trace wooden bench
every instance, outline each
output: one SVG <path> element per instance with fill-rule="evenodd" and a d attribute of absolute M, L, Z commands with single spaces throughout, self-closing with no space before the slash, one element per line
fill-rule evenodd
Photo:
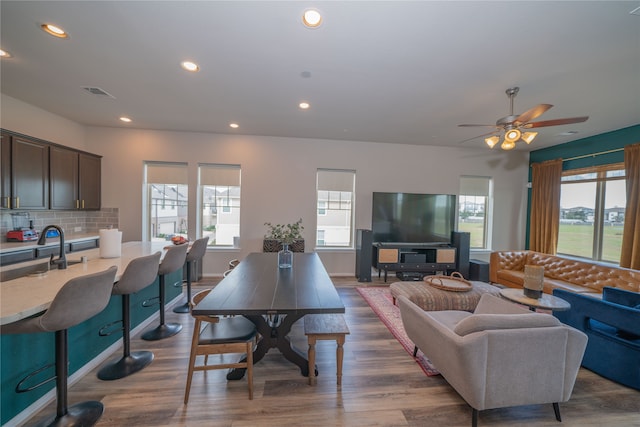
<path fill-rule="evenodd" d="M 337 344 L 336 354 L 337 374 L 337 385 L 341 385 L 342 375 L 343 353 L 343 346 L 346 335 L 350 333 L 343 315 L 339 314 L 309 314 L 304 316 L 304 332 L 308 339 L 309 384 L 313 385 L 316 381 L 315 368 L 315 345 L 317 340 L 335 340 Z"/>

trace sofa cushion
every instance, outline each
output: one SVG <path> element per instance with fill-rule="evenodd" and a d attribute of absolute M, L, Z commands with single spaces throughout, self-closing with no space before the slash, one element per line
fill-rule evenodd
<path fill-rule="evenodd" d="M 505 269 L 497 271 L 497 277 L 501 280 L 503 280 L 521 285 L 524 283 L 524 270 L 515 270 Z"/>
<path fill-rule="evenodd" d="M 537 313 L 529 314 L 475 314 L 459 321 L 453 331 L 460 336 L 464 336 L 469 334 L 488 330 L 532 328 L 560 326 L 562 324 L 554 317 L 550 315 Z"/>

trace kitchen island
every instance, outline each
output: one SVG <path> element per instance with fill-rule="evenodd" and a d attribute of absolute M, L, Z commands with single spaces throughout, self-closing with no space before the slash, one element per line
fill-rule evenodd
<path fill-rule="evenodd" d="M 80 261 L 82 257 L 87 257 L 87 262 L 74 264 L 63 270 L 54 269 L 42 274 L 36 274 L 1 282 L 0 287 L 0 326 L 40 313 L 47 309 L 59 289 L 72 278 L 104 270 L 114 265 L 118 268 L 115 281 L 118 280 L 131 260 L 163 250 L 168 242 L 127 242 L 122 245 L 121 257 L 115 258 L 100 258 L 99 248 L 67 255 L 69 261 Z M 15 387 L 18 382 L 32 372 L 54 361 L 53 347 L 54 333 L 35 334 L 2 335 L 0 345 L 2 349 L 0 372 L 1 417 L 0 424 L 17 424 L 28 415 L 54 398 L 55 383 L 51 382 L 30 392 L 16 394 Z M 72 375 L 78 371 L 88 371 L 112 355 L 119 347 L 122 335 L 117 333 L 104 337 L 98 336 L 98 331 L 103 325 L 122 319 L 120 296 L 112 296 L 108 306 L 98 315 L 69 330 L 70 367 L 68 372 Z M 154 283 L 131 297 L 131 328 L 147 325 L 158 313 L 158 304 L 143 307 L 142 302 L 158 296 L 158 283 L 157 278 Z M 182 270 L 178 271 L 167 276 L 166 285 L 167 301 L 178 300 L 183 290 L 173 285 L 182 282 Z M 53 366 L 34 379 L 32 385 L 53 375 Z"/>

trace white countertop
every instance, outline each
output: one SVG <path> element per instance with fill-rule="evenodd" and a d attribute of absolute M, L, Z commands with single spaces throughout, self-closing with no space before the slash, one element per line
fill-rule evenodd
<path fill-rule="evenodd" d="M 68 254 L 67 260 L 80 260 L 82 256 L 88 257 L 88 263 L 74 264 L 63 270 L 56 269 L 50 271 L 44 275 L 35 277 L 29 276 L 2 282 L 0 286 L 0 325 L 11 323 L 46 310 L 61 287 L 68 281 L 73 278 L 102 271 L 114 265 L 118 267 L 115 279 L 117 282 L 131 260 L 160 251 L 164 253 L 163 248 L 168 247 L 168 242 L 128 242 L 122 244 L 121 256 L 117 258 L 100 258 L 99 249 L 92 249 Z"/>

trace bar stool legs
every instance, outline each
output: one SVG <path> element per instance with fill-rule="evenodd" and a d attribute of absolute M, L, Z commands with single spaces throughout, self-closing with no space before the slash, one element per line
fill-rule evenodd
<path fill-rule="evenodd" d="M 152 341 L 159 340 L 173 336 L 180 332 L 182 328 L 182 325 L 178 323 L 165 323 L 165 302 L 166 298 L 165 281 L 165 274 L 159 276 L 160 314 L 160 324 L 155 328 L 144 333 L 141 338 L 148 341 Z"/>
<path fill-rule="evenodd" d="M 177 307 L 172 310 L 177 313 L 189 313 L 190 311 L 189 303 L 191 300 L 191 286 L 192 266 L 194 261 L 201 260 L 205 255 L 209 237 L 207 236 L 194 241 L 187 253 L 185 259 L 187 270 L 186 278 L 187 288 L 187 299 L 186 303 Z"/>
<path fill-rule="evenodd" d="M 123 330 L 123 347 L 124 345 L 123 357 L 116 361 L 106 365 L 97 372 L 97 377 L 102 380 L 114 380 L 126 377 L 141 370 L 152 362 L 154 358 L 154 354 L 149 351 L 137 351 L 133 353 L 130 352 L 130 311 L 129 306 L 130 298 L 130 294 L 122 294 Z"/>
<path fill-rule="evenodd" d="M 68 370 L 67 366 L 68 362 L 68 330 L 55 331 L 55 357 L 56 387 L 57 403 L 56 416 L 37 425 L 42 426 L 90 426 L 95 425 L 103 413 L 104 409 L 103 403 L 96 401 L 87 401 L 76 404 L 70 407 L 67 406 L 68 384 Z"/>
<path fill-rule="evenodd" d="M 145 340 L 152 341 L 163 339 L 175 335 L 181 331 L 182 325 L 178 323 L 165 324 L 165 306 L 166 300 L 165 275 L 177 271 L 183 267 L 185 263 L 188 247 L 187 243 L 178 245 L 167 247 L 165 255 L 161 262 L 157 272 L 159 279 L 160 324 L 155 328 L 144 333 L 141 338 Z"/>
<path fill-rule="evenodd" d="M 174 308 L 173 312 L 182 314 L 190 312 L 189 303 L 191 300 L 191 278 L 192 262 L 187 260 L 186 265 L 187 270 L 186 273 L 186 281 L 187 299 L 185 303 Z"/>

